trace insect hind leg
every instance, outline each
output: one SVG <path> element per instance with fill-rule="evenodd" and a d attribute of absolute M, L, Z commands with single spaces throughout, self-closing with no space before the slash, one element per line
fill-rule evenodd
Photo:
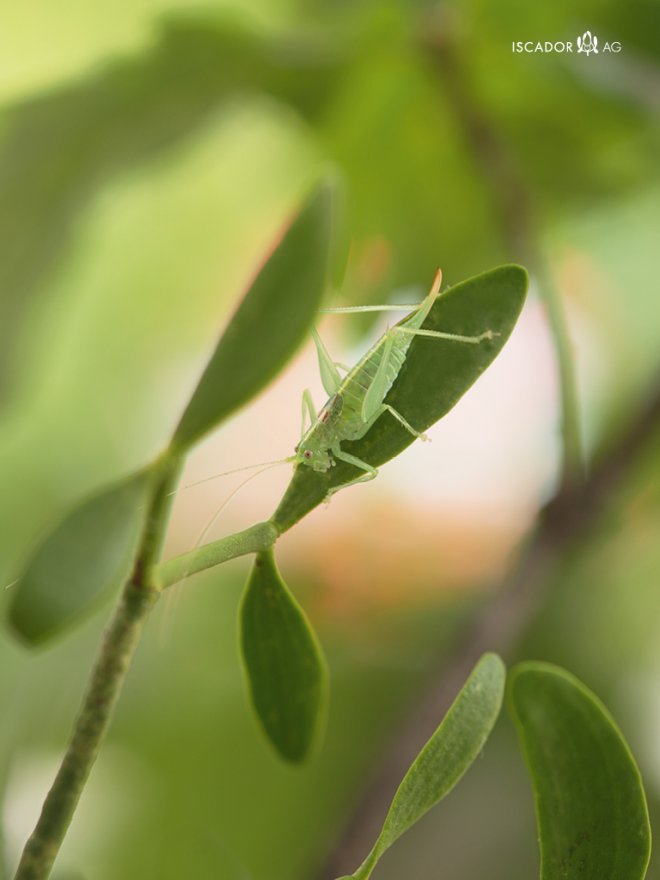
<path fill-rule="evenodd" d="M 398 326 L 392 329 L 396 332 L 411 335 L 446 340 L 471 344 L 478 344 L 484 341 L 491 340 L 500 334 L 491 330 L 487 330 L 476 336 L 468 336 L 446 332 L 423 329 L 416 329 L 404 326 Z"/>
<path fill-rule="evenodd" d="M 402 415 L 389 404 L 382 404 L 382 408 L 380 414 L 384 411 L 388 412 L 408 431 L 415 437 L 424 441 L 430 440 L 429 438 L 425 433 L 417 431 Z"/>
<path fill-rule="evenodd" d="M 333 450 L 333 455 L 335 459 L 350 464 L 364 472 L 362 474 L 347 482 L 335 487 L 331 488 L 326 495 L 326 502 L 333 495 L 340 490 L 356 484 L 369 481 L 375 478 L 378 474 L 378 469 L 365 462 L 357 457 L 343 451 L 339 448 Z"/>

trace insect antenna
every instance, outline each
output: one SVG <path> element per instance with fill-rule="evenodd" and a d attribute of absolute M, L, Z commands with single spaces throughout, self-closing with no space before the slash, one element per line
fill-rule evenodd
<path fill-rule="evenodd" d="M 226 497 L 207 522 L 193 545 L 192 550 L 199 548 L 222 513 L 231 501 L 245 485 L 266 471 L 278 465 L 295 460 L 295 455 L 288 458 L 252 466 L 261 468 L 243 479 L 235 489 Z M 167 639 L 167 632 L 171 626 L 175 606 L 181 595 L 179 588 L 175 591 L 170 589 L 167 593 L 167 603 L 161 629 L 163 640 Z M 201 480 L 188 486 L 180 487 L 183 489 L 206 482 L 216 477 L 249 469 L 249 467 L 236 469 Z M 187 579 L 190 573 L 186 570 L 177 586 L 180 587 Z"/>
<path fill-rule="evenodd" d="M 176 494 L 180 492 L 206 483 L 224 476 L 257 468 L 263 468 L 257 473 L 261 473 L 265 470 L 273 466 L 291 462 L 296 460 L 296 456 L 294 455 L 282 459 L 248 465 L 218 473 L 179 487 L 168 494 L 168 497 Z M 239 485 L 240 489 L 251 477 Z"/>
<path fill-rule="evenodd" d="M 259 470 L 251 474 L 240 482 L 236 488 L 225 498 L 220 506 L 206 524 L 195 543 L 192 549 L 196 549 L 200 546 L 219 517 L 231 501 L 245 485 L 266 471 L 280 464 L 287 463 L 290 459 L 284 459 L 262 464 Z M 226 472 L 233 473 L 247 468 L 239 468 L 234 471 Z M 259 467 L 259 465 L 255 465 L 252 467 Z M 206 482 L 205 479 L 199 482 Z M 190 485 L 199 485 L 196 483 Z M 213 479 L 212 477 L 206 479 Z"/>

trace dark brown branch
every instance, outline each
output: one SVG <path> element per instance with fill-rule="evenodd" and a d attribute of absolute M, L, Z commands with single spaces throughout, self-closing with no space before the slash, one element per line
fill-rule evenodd
<path fill-rule="evenodd" d="M 660 375 L 658 375 L 651 395 L 630 422 L 625 432 L 600 459 L 584 483 L 562 491 L 540 513 L 536 527 L 522 550 L 514 568 L 494 593 L 494 597 L 460 633 L 447 657 L 442 659 L 430 685 L 383 755 L 376 773 L 356 809 L 336 848 L 318 875 L 318 880 L 334 880 L 359 865 L 376 838 L 390 801 L 406 771 L 423 745 L 433 732 L 480 655 L 490 649 L 506 655 L 511 651 L 543 602 L 552 571 L 559 561 L 588 537 L 634 464 L 660 429 Z"/>
<path fill-rule="evenodd" d="M 583 465 L 582 443 L 573 349 L 561 299 L 556 289 L 539 242 L 538 225 L 532 193 L 511 148 L 480 102 L 476 90 L 472 87 L 469 69 L 449 21 L 433 21 L 433 16 L 425 24 L 419 41 L 462 136 L 466 148 L 490 198 L 494 217 L 509 259 L 521 261 L 535 277 L 546 311 L 555 351 L 561 398 L 562 458 L 562 483 L 567 485 L 582 477 Z"/>
<path fill-rule="evenodd" d="M 420 44 L 437 75 L 438 82 L 461 132 L 466 145 L 490 195 L 494 215 L 503 241 L 510 257 L 535 268 L 540 262 L 535 215 L 529 190 L 511 153 L 498 131 L 477 101 L 469 84 L 469 76 L 452 34 L 448 28 L 426 27 L 420 39 Z"/>

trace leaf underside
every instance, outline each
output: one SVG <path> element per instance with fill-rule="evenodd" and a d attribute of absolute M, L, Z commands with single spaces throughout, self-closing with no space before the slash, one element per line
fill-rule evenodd
<path fill-rule="evenodd" d="M 12 591 L 12 598 L 9 610 L 9 622 L 15 633 L 27 643 L 36 644 L 47 640 L 84 617 L 123 583 L 130 571 L 144 520 L 152 483 L 148 472 L 140 472 L 89 497 L 74 508 L 45 536 L 28 561 Z"/>
<path fill-rule="evenodd" d="M 257 394 L 277 373 L 292 355 L 308 331 L 325 291 L 333 234 L 333 206 L 335 187 L 326 183 L 314 191 L 260 270 L 222 335 L 174 434 L 173 446 L 186 449 Z"/>

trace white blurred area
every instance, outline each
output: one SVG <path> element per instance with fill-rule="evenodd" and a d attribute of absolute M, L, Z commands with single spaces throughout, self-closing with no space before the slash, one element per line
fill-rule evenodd
<path fill-rule="evenodd" d="M 162 796 L 162 786 L 158 776 L 132 752 L 111 743 L 107 744 L 81 796 L 80 805 L 58 857 L 59 876 L 94 876 L 101 872 L 113 848 L 122 845 L 122 840 L 140 816 Z M 18 753 L 11 762 L 2 812 L 4 843 L 9 864 L 17 865 L 26 840 L 34 827 L 40 811 L 43 799 L 51 784 L 61 760 L 59 749 L 50 752 L 25 750 Z"/>

